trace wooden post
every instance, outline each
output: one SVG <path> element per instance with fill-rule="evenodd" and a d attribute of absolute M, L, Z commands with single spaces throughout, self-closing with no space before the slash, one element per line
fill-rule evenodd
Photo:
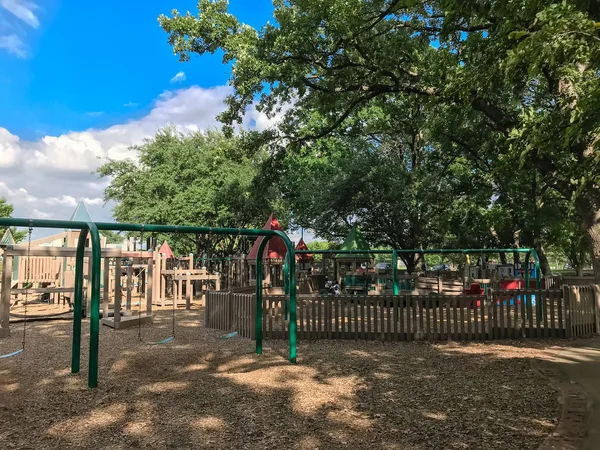
<path fill-rule="evenodd" d="M 126 309 L 129 313 L 131 310 L 132 297 L 133 283 L 133 267 L 128 265 L 127 270 L 127 286 L 126 300 L 127 302 Z"/>
<path fill-rule="evenodd" d="M 158 272 L 157 277 L 159 277 L 160 287 L 160 301 L 161 307 L 165 307 L 166 294 L 167 276 L 162 274 L 163 269 L 166 269 L 166 257 L 161 254 L 158 260 Z"/>
<path fill-rule="evenodd" d="M 114 322 L 117 323 L 121 321 L 121 299 L 122 301 L 121 292 L 121 258 L 117 257 L 115 259 L 114 282 L 115 286 L 114 297 Z"/>
<path fill-rule="evenodd" d="M 10 316 L 10 296 L 12 280 L 13 258 L 12 256 L 5 253 L 3 264 L 1 283 L 2 290 L 0 293 L 0 338 L 6 337 L 10 336 L 9 320 Z"/>
<path fill-rule="evenodd" d="M 186 310 L 191 310 L 192 293 L 193 289 L 191 281 L 190 283 L 189 271 L 186 278 Z"/>
<path fill-rule="evenodd" d="M 108 318 L 109 302 L 110 280 L 110 258 L 106 257 L 104 259 L 104 272 L 103 277 L 104 281 L 103 300 L 102 306 L 103 318 Z"/>
<path fill-rule="evenodd" d="M 565 334 L 567 338 L 572 337 L 571 323 L 571 300 L 569 286 L 563 284 L 563 302 L 565 310 Z"/>
<path fill-rule="evenodd" d="M 146 314 L 151 317 L 152 313 L 152 296 L 153 288 L 152 290 L 153 270 L 154 269 L 153 262 L 153 257 L 149 257 L 147 265 L 147 280 L 146 303 Z M 140 307 L 141 309 L 141 304 Z"/>
<path fill-rule="evenodd" d="M 154 271 L 152 279 L 153 283 L 152 290 L 152 302 L 157 304 L 160 293 L 160 267 L 159 265 L 160 255 L 156 249 L 153 253 L 153 261 Z"/>

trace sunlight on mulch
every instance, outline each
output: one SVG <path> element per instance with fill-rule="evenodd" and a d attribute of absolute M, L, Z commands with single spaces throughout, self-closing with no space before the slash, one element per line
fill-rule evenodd
<path fill-rule="evenodd" d="M 190 312 L 178 310 L 176 337 L 172 343 L 153 347 L 139 342 L 137 328 L 117 332 L 102 326 L 100 340 L 100 386 L 94 390 L 87 390 L 87 346 L 89 342 L 89 322 L 84 324 L 81 374 L 69 374 L 71 324 L 67 321 L 28 324 L 27 350 L 22 355 L 0 362 L 0 440 L 3 448 L 54 448 L 125 449 L 140 447 L 151 449 L 256 449 L 279 448 L 306 449 L 364 448 L 409 449 L 535 449 L 555 427 L 560 411 L 556 393 L 541 375 L 531 369 L 530 360 L 541 353 L 542 343 L 467 344 L 388 343 L 353 341 L 312 341 L 299 343 L 297 366 L 287 362 L 287 341 L 267 341 L 262 357 L 253 354 L 253 342 L 242 338 L 220 339 L 222 332 L 204 329 L 202 309 Z M 159 311 L 153 325 L 143 326 L 143 340 L 159 340 L 170 334 L 170 311 Z M 0 354 L 20 347 L 19 325 L 13 325 L 13 337 L 0 340 Z"/>

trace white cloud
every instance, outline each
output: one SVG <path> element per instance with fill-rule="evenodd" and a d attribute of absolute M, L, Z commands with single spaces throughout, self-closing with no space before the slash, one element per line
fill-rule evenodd
<path fill-rule="evenodd" d="M 105 205 L 103 198 L 103 190 L 109 184 L 109 179 L 99 179 L 92 173 L 108 158 L 119 159 L 136 156 L 129 147 L 155 135 L 161 127 L 172 125 L 183 131 L 194 131 L 221 127 L 214 117 L 224 110 L 224 98 L 231 92 L 229 87 L 222 86 L 209 89 L 195 87 L 161 93 L 150 112 L 144 117 L 104 129 L 92 129 L 68 133 L 56 136 L 46 135 L 37 140 L 29 141 L 21 139 L 0 126 L 0 197 L 5 196 L 15 207 L 14 217 L 51 217 L 57 219 L 69 219 L 78 201 L 84 201 L 93 219 L 100 221 L 111 221 L 111 204 Z"/>
<path fill-rule="evenodd" d="M 186 76 L 184 72 L 182 71 L 181 71 L 171 78 L 170 83 L 178 83 L 182 82 L 186 80 Z"/>
<path fill-rule="evenodd" d="M 52 219 L 52 214 L 41 211 L 37 209 L 34 209 L 32 212 L 32 218 L 37 219 Z"/>
<path fill-rule="evenodd" d="M 5 167 L 10 167 L 16 164 L 18 152 L 19 138 L 13 135 L 3 128 L 0 128 L 0 168 Z"/>
<path fill-rule="evenodd" d="M 37 28 L 39 25 L 39 21 L 37 17 L 34 12 L 38 7 L 35 3 L 25 0 L 0 0 L 0 7 L 6 10 L 22 21 L 34 28 Z"/>
<path fill-rule="evenodd" d="M 104 202 L 103 198 L 84 198 L 83 201 L 86 205 L 91 206 L 95 206 L 102 205 Z"/>
<path fill-rule="evenodd" d="M 39 20 L 34 11 L 39 8 L 36 3 L 28 0 L 0 0 L 0 49 L 3 49 L 20 58 L 26 58 L 28 54 L 27 46 L 22 36 L 23 30 L 22 22 L 33 28 L 38 28 L 40 24 Z"/>
<path fill-rule="evenodd" d="M 0 36 L 0 49 L 4 49 L 11 53 L 20 58 L 25 58 L 27 55 L 27 48 L 24 42 L 15 34 L 9 34 L 11 35 Z"/>
<path fill-rule="evenodd" d="M 224 99 L 232 91 L 227 85 L 207 89 L 196 87 L 164 92 L 158 96 L 150 112 L 143 117 L 103 129 L 91 129 L 63 134 L 58 136 L 46 135 L 37 140 L 29 141 L 21 139 L 0 126 L 0 197 L 6 197 L 15 207 L 14 217 L 51 218 L 69 220 L 78 202 L 84 201 L 93 219 L 99 221 L 112 221 L 111 213 L 112 203 L 105 204 L 102 193 L 111 180 L 101 179 L 92 173 L 108 158 L 119 159 L 136 156 L 130 147 L 154 136 L 159 129 L 171 125 L 184 132 L 220 128 L 216 116 L 225 109 Z M 270 118 L 250 107 L 244 119 L 244 126 L 265 129 L 280 120 L 281 113 Z"/>
<path fill-rule="evenodd" d="M 44 200 L 44 203 L 51 206 L 65 206 L 75 208 L 77 205 L 77 200 L 73 197 L 69 195 L 63 195 L 60 197 L 51 197 Z"/>

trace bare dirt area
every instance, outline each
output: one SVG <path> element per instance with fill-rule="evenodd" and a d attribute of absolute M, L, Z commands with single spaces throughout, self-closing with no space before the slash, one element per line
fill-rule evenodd
<path fill-rule="evenodd" d="M 84 323 L 81 374 L 70 375 L 71 323 L 66 321 L 28 323 L 25 353 L 0 362 L 0 448 L 37 449 L 53 448 L 124 449 L 268 449 L 272 448 L 317 449 L 351 448 L 356 449 L 536 449 L 556 426 L 560 411 L 557 391 L 529 364 L 543 349 L 542 343 L 468 344 L 387 343 L 352 341 L 315 341 L 299 343 L 297 366 L 287 362 L 288 342 L 267 341 L 263 356 L 254 355 L 254 342 L 240 338 L 220 339 L 224 333 L 203 328 L 201 308 L 191 312 L 177 311 L 176 340 L 164 345 L 149 345 L 138 342 L 138 328 L 116 331 L 102 326 L 100 337 L 100 369 L 99 388 L 87 389 L 87 346 L 89 342 L 89 322 Z M 143 340 L 156 341 L 171 335 L 170 310 L 159 311 L 153 325 L 142 327 Z M 0 340 L 0 354 L 20 348 L 22 324 L 14 324 L 12 337 Z"/>

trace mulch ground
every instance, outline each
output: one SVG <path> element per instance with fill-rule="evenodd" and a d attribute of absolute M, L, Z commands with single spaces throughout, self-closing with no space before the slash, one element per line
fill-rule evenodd
<path fill-rule="evenodd" d="M 203 328 L 201 308 L 191 312 L 177 311 L 176 340 L 156 347 L 138 342 L 138 328 L 117 331 L 101 326 L 99 388 L 87 390 L 87 347 L 89 340 L 89 322 L 84 322 L 81 374 L 70 375 L 70 321 L 28 323 L 25 353 L 0 362 L 0 448 L 37 449 L 55 448 L 122 449 L 263 449 L 280 448 L 303 449 L 536 449 L 556 426 L 560 411 L 557 392 L 529 362 L 541 352 L 542 343 L 468 344 L 387 343 L 352 341 L 316 341 L 299 343 L 297 366 L 287 362 L 287 341 L 268 341 L 261 357 L 254 354 L 254 342 L 240 338 L 220 339 L 224 333 Z M 155 341 L 170 335 L 170 311 L 159 311 L 154 324 L 142 328 L 144 340 Z M 12 337 L 0 340 L 0 354 L 20 348 L 20 324 L 14 324 Z"/>

